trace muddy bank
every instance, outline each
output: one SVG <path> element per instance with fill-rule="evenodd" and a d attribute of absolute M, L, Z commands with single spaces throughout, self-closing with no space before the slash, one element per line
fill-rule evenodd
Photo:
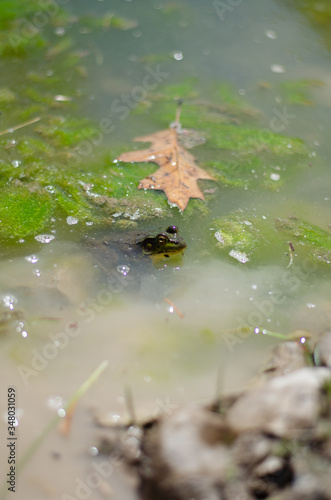
<path fill-rule="evenodd" d="M 144 500 L 228 500 L 273 499 L 277 500 L 302 499 L 331 499 L 331 478 L 329 474 L 331 463 L 331 332 L 322 335 L 311 351 L 299 342 L 286 342 L 275 347 L 263 371 L 242 393 L 220 398 L 206 407 L 193 405 L 180 408 L 156 419 L 148 420 L 139 426 L 135 421 L 124 427 L 110 427 L 99 444 L 99 451 L 109 456 L 110 462 L 116 458 L 129 475 L 138 497 Z"/>

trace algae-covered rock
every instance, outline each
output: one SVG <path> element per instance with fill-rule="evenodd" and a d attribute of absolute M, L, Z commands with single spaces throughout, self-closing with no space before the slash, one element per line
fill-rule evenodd
<path fill-rule="evenodd" d="M 242 216 L 236 215 L 234 217 L 222 218 L 214 220 L 213 225 L 214 236 L 217 241 L 217 246 L 227 250 L 236 250 L 247 253 L 250 253 L 258 247 L 259 243 L 259 230 L 255 227 L 251 221 Z"/>
<path fill-rule="evenodd" d="M 294 216 L 286 218 L 257 217 L 251 214 L 244 214 L 240 211 L 236 211 L 224 217 L 213 220 L 212 235 L 214 244 L 218 250 L 237 258 L 234 252 L 245 254 L 249 260 L 259 261 L 275 259 L 280 259 L 285 255 L 292 263 L 292 259 L 308 257 L 323 264 L 331 263 L 331 233 L 324 229 Z"/>
<path fill-rule="evenodd" d="M 278 218 L 275 222 L 275 227 L 280 233 L 285 235 L 290 240 L 291 240 L 296 249 L 309 255 L 315 260 L 328 264 L 331 263 L 331 236 L 330 232 L 318 226 L 293 216 L 286 218 Z"/>

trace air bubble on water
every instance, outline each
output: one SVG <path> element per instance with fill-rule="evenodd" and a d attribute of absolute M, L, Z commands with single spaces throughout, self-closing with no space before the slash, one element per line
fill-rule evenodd
<path fill-rule="evenodd" d="M 18 240 L 18 243 L 23 243 L 26 241 L 22 238 Z"/>
<path fill-rule="evenodd" d="M 58 409 L 63 407 L 63 401 L 61 397 L 57 396 L 52 396 L 54 397 L 50 397 L 47 401 L 47 405 L 49 408 L 57 410 Z"/>
<path fill-rule="evenodd" d="M 183 53 L 180 51 L 175 51 L 173 54 L 174 59 L 179 61 L 183 59 Z"/>
<path fill-rule="evenodd" d="M 285 67 L 283 65 L 277 64 L 272 64 L 270 67 L 271 71 L 274 73 L 285 73 L 286 71 Z"/>
<path fill-rule="evenodd" d="M 97 447 L 93 446 L 92 446 L 88 448 L 88 452 L 90 456 L 94 457 L 98 455 L 99 453 L 99 451 Z"/>
<path fill-rule="evenodd" d="M 130 267 L 126 265 L 121 265 L 117 266 L 117 271 L 124 276 L 127 276 L 128 272 L 129 274 L 130 268 Z"/>
<path fill-rule="evenodd" d="M 25 259 L 26 261 L 31 263 L 33 264 L 38 262 L 39 258 L 35 255 L 28 255 L 30 256 L 26 256 Z"/>
<path fill-rule="evenodd" d="M 72 101 L 72 97 L 59 94 L 55 96 L 54 95 L 54 100 L 58 102 L 68 102 Z"/>
<path fill-rule="evenodd" d="M 88 221 L 87 220 L 86 225 L 89 226 L 93 225 L 93 221 Z"/>
<path fill-rule="evenodd" d="M 78 219 L 72 216 L 68 216 L 66 220 L 67 224 L 70 225 L 74 225 L 78 223 Z"/>
<path fill-rule="evenodd" d="M 21 163 L 22 162 L 18 160 L 14 160 L 11 162 L 14 168 L 20 167 L 19 166 Z"/>
<path fill-rule="evenodd" d="M 9 295 L 2 296 L 1 299 L 3 306 L 8 308 L 11 310 L 13 310 L 15 305 L 17 304 L 17 300 L 15 296 L 13 295 L 7 294 Z"/>
<path fill-rule="evenodd" d="M 61 27 L 56 27 L 56 29 L 54 31 L 57 36 L 63 36 L 66 32 L 65 28 L 60 26 Z"/>
<path fill-rule="evenodd" d="M 224 238 L 221 231 L 216 231 L 214 234 L 214 236 L 218 242 L 221 242 L 219 243 L 223 244 L 225 243 Z"/>
<path fill-rule="evenodd" d="M 41 235 L 36 235 L 35 238 L 38 241 L 42 243 L 48 244 L 49 243 L 56 237 L 52 235 L 43 234 L 39 234 Z"/>
<path fill-rule="evenodd" d="M 53 193 L 55 193 L 55 189 L 54 186 L 50 185 L 49 185 L 45 187 L 46 191 L 52 194 Z"/>
<path fill-rule="evenodd" d="M 245 252 L 241 252 L 237 250 L 232 249 L 229 253 L 229 255 L 237 260 L 242 263 L 247 263 L 249 260 Z"/>
<path fill-rule="evenodd" d="M 266 30 L 265 33 L 266 36 L 271 39 L 277 39 L 278 37 L 276 32 L 272 30 Z"/>
<path fill-rule="evenodd" d="M 270 176 L 271 180 L 276 181 L 278 181 L 280 179 L 280 175 L 275 173 L 271 173 Z"/>
<path fill-rule="evenodd" d="M 38 269 L 36 269 L 32 271 L 33 273 L 34 274 L 39 277 L 41 274 L 40 270 Z"/>
<path fill-rule="evenodd" d="M 60 418 L 64 418 L 66 416 L 66 412 L 64 408 L 61 408 L 57 410 L 57 414 Z"/>

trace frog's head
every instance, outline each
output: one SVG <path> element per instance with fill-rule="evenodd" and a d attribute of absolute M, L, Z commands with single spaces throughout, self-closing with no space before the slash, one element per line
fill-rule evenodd
<path fill-rule="evenodd" d="M 169 226 L 165 231 L 161 232 L 153 233 L 145 235 L 139 240 L 137 242 L 141 247 L 144 253 L 151 255 L 162 254 L 167 255 L 173 253 L 181 252 L 186 246 L 184 239 L 178 235 L 178 228 L 175 226 Z"/>

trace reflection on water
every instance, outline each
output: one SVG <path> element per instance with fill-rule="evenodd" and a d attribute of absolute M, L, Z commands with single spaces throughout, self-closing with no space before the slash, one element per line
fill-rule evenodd
<path fill-rule="evenodd" d="M 245 264 L 224 255 L 211 255 L 204 238 L 212 224 L 175 212 L 173 223 L 177 224 L 188 245 L 183 257 L 167 259 L 133 269 L 130 262 L 115 262 L 109 279 L 100 263 L 78 243 L 84 233 L 76 219 L 58 223 L 56 238 L 41 238 L 4 249 L 5 258 L 0 264 L 0 290 L 1 378 L 18 389 L 20 450 L 24 450 L 52 417 L 54 410 L 46 403 L 59 397 L 65 402 L 104 359 L 110 361 L 107 370 L 78 405 L 70 439 L 59 438 L 55 432 L 50 435 L 23 473 L 17 498 L 60 498 L 63 493 L 74 494 L 77 478 L 83 478 L 94 469 L 85 451 L 95 444 L 91 421 L 93 411 L 121 419 L 128 415 L 123 393 L 126 385 L 132 390 L 138 415 L 152 415 L 192 400 L 206 402 L 214 396 L 219 381 L 223 392 L 241 389 L 260 367 L 264 353 L 275 340 L 254 333 L 255 326 L 284 334 L 300 328 L 316 333 L 331 326 L 331 292 L 326 271 L 298 259 L 289 267 L 270 250 L 271 259 L 263 267 L 251 260 Z M 279 4 L 254 0 L 249 8 L 244 2 L 231 10 L 223 22 L 212 9 L 196 1 L 187 5 L 180 1 L 178 17 L 159 18 L 162 2 L 147 3 L 150 7 L 144 16 L 139 2 L 123 2 L 115 7 L 125 15 L 140 20 L 134 33 L 105 34 L 95 41 L 104 53 L 104 64 L 95 68 L 94 87 L 86 106 L 90 114 L 100 120 L 106 103 L 141 81 L 140 58 L 154 52 L 175 54 L 169 77 L 174 84 L 185 75 L 200 75 L 202 82 L 216 78 L 233 81 L 256 106 L 264 106 L 268 120 L 279 103 L 274 93 L 271 100 L 249 90 L 253 81 L 269 79 L 275 85 L 280 75 L 269 70 L 272 65 L 279 64 L 295 79 L 306 75 L 328 80 L 325 69 L 329 56 L 321 48 L 317 35 Z M 329 173 L 317 166 L 317 171 L 303 173 L 294 184 L 273 195 L 221 189 L 211 214 L 218 217 L 238 207 L 261 214 L 291 209 L 296 201 L 316 224 L 321 220 L 326 224 L 331 214 L 329 199 Z M 300 111 L 283 132 L 300 136 L 315 144 L 320 156 L 327 155 L 329 146 L 324 137 L 331 125 L 324 109 L 325 100 L 318 107 Z M 118 124 L 109 142 L 129 142 L 149 120 L 132 115 Z M 118 498 L 130 500 L 130 494 L 122 490 L 115 473 L 110 481 Z M 108 8 L 105 2 L 93 2 L 95 10 Z M 82 2 L 82 10 L 91 2 Z"/>

